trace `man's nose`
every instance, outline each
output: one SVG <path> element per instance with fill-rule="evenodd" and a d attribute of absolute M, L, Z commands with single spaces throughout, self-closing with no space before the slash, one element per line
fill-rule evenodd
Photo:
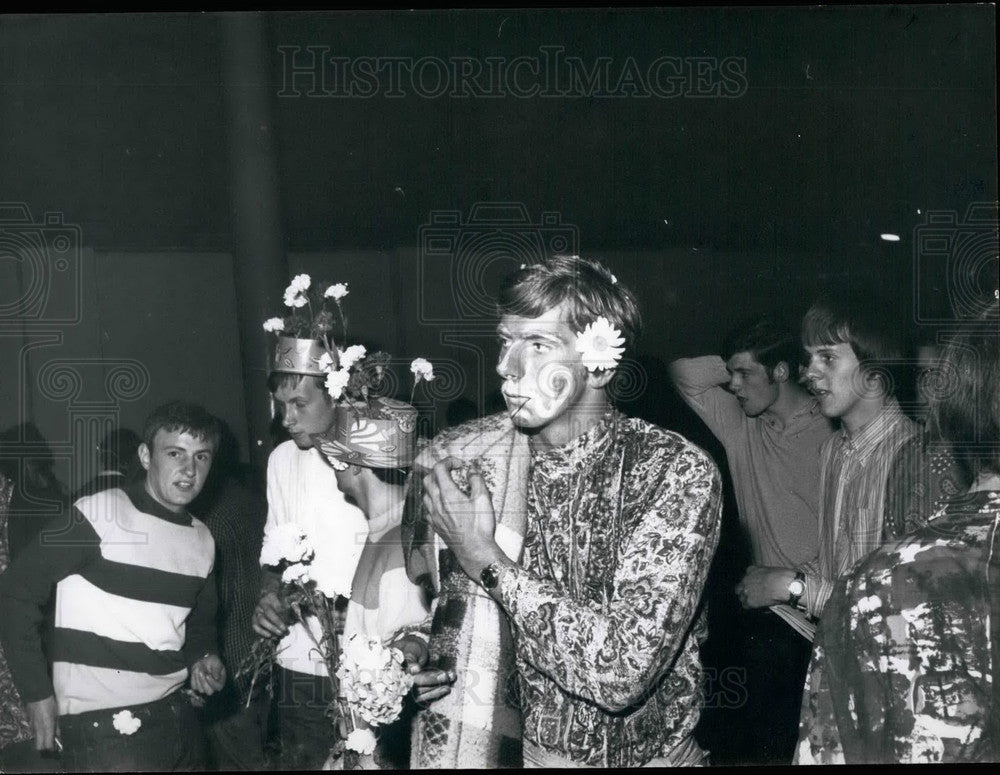
<path fill-rule="evenodd" d="M 502 352 L 496 368 L 497 373 L 504 379 L 519 379 L 522 375 L 522 371 L 520 363 L 520 349 L 515 345 L 513 345 Z"/>

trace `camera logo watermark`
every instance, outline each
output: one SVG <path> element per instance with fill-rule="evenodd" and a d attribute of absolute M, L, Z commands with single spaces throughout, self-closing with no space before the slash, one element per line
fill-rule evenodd
<path fill-rule="evenodd" d="M 998 216 L 997 203 L 970 204 L 963 219 L 956 211 L 928 211 L 923 222 L 914 229 L 914 307 L 915 323 L 936 325 L 960 324 L 963 328 L 975 323 L 987 305 L 994 302 L 998 283 Z"/>
<path fill-rule="evenodd" d="M 687 98 L 738 98 L 747 93 L 748 84 L 746 57 L 661 56 L 646 62 L 632 57 L 600 56 L 590 60 L 566 54 L 563 46 L 541 46 L 536 54 L 519 56 L 449 57 L 338 56 L 329 45 L 283 46 L 276 47 L 281 58 L 282 79 L 278 97 L 371 98 L 379 96 L 387 98 L 419 97 L 424 99 L 455 98 L 647 98 L 664 99 Z"/>
<path fill-rule="evenodd" d="M 20 329 L 78 324 L 81 318 L 82 283 L 81 268 L 81 230 L 79 226 L 65 223 L 63 214 L 49 212 L 37 223 L 26 204 L 17 202 L 0 203 L 0 262 L 11 263 L 17 271 L 19 283 L 4 283 L 5 289 L 0 294 L 0 327 L 15 325 Z M 7 289 L 16 289 L 10 294 Z"/>
<path fill-rule="evenodd" d="M 543 212 L 537 222 L 532 220 L 524 204 L 509 202 L 488 202 L 473 204 L 466 218 L 458 211 L 435 211 L 418 231 L 419 265 L 420 323 L 425 324 L 463 324 L 476 323 L 494 326 L 496 321 L 495 294 L 496 281 L 526 263 L 536 263 L 553 254 L 578 254 L 579 236 L 576 226 L 563 223 L 559 213 Z"/>

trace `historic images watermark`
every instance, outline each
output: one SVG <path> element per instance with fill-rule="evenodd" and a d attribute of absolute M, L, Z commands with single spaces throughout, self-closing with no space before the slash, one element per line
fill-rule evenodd
<path fill-rule="evenodd" d="M 277 97 L 359 98 L 509 98 L 716 98 L 731 99 L 743 96 L 748 90 L 747 58 L 738 56 L 715 57 L 663 55 L 645 62 L 631 56 L 620 57 L 602 56 L 587 60 L 579 56 L 567 55 L 563 46 L 540 46 L 537 53 L 512 57 L 504 56 L 401 57 L 397 56 L 340 56 L 328 45 L 284 45 L 276 47 L 281 59 L 281 84 Z"/>

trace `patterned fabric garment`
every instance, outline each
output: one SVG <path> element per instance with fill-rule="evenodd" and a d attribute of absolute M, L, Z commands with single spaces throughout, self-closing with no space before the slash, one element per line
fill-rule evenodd
<path fill-rule="evenodd" d="M 19 694 L 13 682 L 2 646 L 0 646 L 0 749 L 9 744 L 32 739 L 31 729 Z M 7 537 L 7 528 L 8 508 L 13 490 L 13 483 L 0 472 L 0 575 L 6 570 L 9 560 Z"/>
<path fill-rule="evenodd" d="M 818 630 L 803 707 L 796 763 L 906 763 L 998 761 L 998 715 L 1000 700 L 993 683 L 1000 657 L 1000 557 L 997 553 L 1000 522 L 1000 492 L 976 492 L 950 503 L 939 516 L 905 539 L 883 546 L 837 585 Z"/>
<path fill-rule="evenodd" d="M 422 710 L 414 721 L 411 766 L 416 769 L 490 769 L 522 766 L 520 711 L 517 692 L 516 661 L 508 619 L 494 600 L 462 570 L 451 551 L 431 529 L 422 505 L 422 473 L 447 456 L 459 458 L 480 471 L 488 488 L 497 522 L 495 538 L 509 558 L 520 559 L 527 514 L 527 474 L 530 462 L 527 437 L 514 427 L 506 413 L 499 413 L 444 430 L 421 452 L 414 466 L 401 529 L 408 573 L 412 581 L 424 585 L 429 595 L 436 598 L 436 609 L 429 627 L 430 665 L 455 671 L 457 677 L 449 693 Z M 453 471 L 452 476 L 462 491 L 468 493 L 467 466 Z"/>
<path fill-rule="evenodd" d="M 705 630 L 698 609 L 706 576 L 718 541 L 722 489 L 717 467 L 705 453 L 676 434 L 612 411 L 596 426 L 563 448 L 533 454 L 529 486 L 529 515 L 522 565 L 500 574 L 500 598 L 513 623 L 521 687 L 525 742 L 580 763 L 606 767 L 640 766 L 667 753 L 690 734 L 698 720 L 702 694 L 702 673 L 698 649 Z"/>

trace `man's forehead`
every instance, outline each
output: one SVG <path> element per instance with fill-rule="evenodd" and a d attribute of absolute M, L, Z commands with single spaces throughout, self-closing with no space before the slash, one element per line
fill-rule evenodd
<path fill-rule="evenodd" d="M 738 369 L 748 370 L 757 367 L 762 367 L 762 364 L 756 360 L 752 353 L 748 351 L 741 351 L 732 355 L 726 363 L 727 369 L 731 371 Z"/>
<path fill-rule="evenodd" d="M 568 333 L 572 335 L 569 324 L 565 321 L 565 314 L 562 306 L 557 306 L 536 317 L 526 317 L 514 314 L 506 314 L 502 316 L 497 331 L 503 333 L 514 334 L 522 336 L 534 334 L 548 335 L 562 338 Z"/>
<path fill-rule="evenodd" d="M 159 448 L 178 447 L 188 449 L 205 449 L 210 450 L 214 449 L 214 444 L 207 438 L 196 436 L 185 430 L 168 430 L 161 428 L 157 432 L 153 440 L 154 447 Z"/>
<path fill-rule="evenodd" d="M 308 400 L 312 399 L 318 391 L 311 378 L 307 376 L 303 376 L 296 382 L 286 382 L 282 384 L 275 390 L 274 395 L 276 399 L 281 402 L 285 402 L 300 398 Z"/>

